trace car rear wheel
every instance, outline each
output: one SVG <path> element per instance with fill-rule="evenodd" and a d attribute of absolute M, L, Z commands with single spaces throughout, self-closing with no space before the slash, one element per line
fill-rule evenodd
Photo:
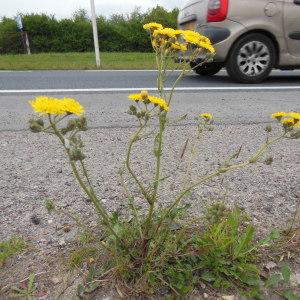
<path fill-rule="evenodd" d="M 223 65 L 224 64 L 214 62 L 210 63 L 206 63 L 202 65 L 197 66 L 195 65 L 197 64 L 192 62 L 190 65 L 194 72 L 202 76 L 212 76 L 216 74 L 222 69 Z"/>
<path fill-rule="evenodd" d="M 236 42 L 231 51 L 227 60 L 226 68 L 229 75 L 234 79 L 242 83 L 257 83 L 261 82 L 267 78 L 273 68 L 275 64 L 276 58 L 276 49 L 271 39 L 264 35 L 259 33 L 253 33 L 245 36 Z"/>

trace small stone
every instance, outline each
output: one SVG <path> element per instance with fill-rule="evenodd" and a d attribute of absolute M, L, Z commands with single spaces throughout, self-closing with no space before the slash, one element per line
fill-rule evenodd
<path fill-rule="evenodd" d="M 62 246 L 66 246 L 66 243 L 64 239 L 60 239 L 62 240 L 59 240 L 59 246 L 64 247 Z"/>
<path fill-rule="evenodd" d="M 71 227 L 70 224 L 66 223 L 64 223 L 63 226 L 64 233 L 65 231 L 66 233 L 71 231 Z"/>
<path fill-rule="evenodd" d="M 91 203 L 91 199 L 87 197 L 84 198 L 84 199 L 86 203 Z"/>
<path fill-rule="evenodd" d="M 47 221 L 49 225 L 53 223 L 53 219 L 50 219 Z"/>
<path fill-rule="evenodd" d="M 203 293 L 203 297 L 204 299 L 208 299 L 209 295 L 207 293 Z"/>
<path fill-rule="evenodd" d="M 235 296 L 233 295 L 224 295 L 226 296 L 222 296 L 221 299 L 224 300 L 235 300 Z"/>
<path fill-rule="evenodd" d="M 55 285 L 61 282 L 62 280 L 58 277 L 53 277 L 49 280 Z"/>
<path fill-rule="evenodd" d="M 33 215 L 33 217 L 32 215 L 30 219 L 31 221 L 34 225 L 38 225 L 42 222 L 41 221 L 36 215 Z"/>
<path fill-rule="evenodd" d="M 300 273 L 295 273 L 291 275 L 291 281 L 290 279 L 291 286 L 296 287 L 300 285 Z"/>
<path fill-rule="evenodd" d="M 266 269 L 270 270 L 275 268 L 276 266 L 277 268 L 277 264 L 271 261 L 267 263 L 265 267 L 266 267 Z"/>

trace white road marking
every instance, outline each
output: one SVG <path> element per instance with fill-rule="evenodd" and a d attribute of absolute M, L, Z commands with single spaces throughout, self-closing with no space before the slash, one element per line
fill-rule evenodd
<path fill-rule="evenodd" d="M 30 73 L 34 71 L 31 70 L 21 70 L 23 71 L 19 70 L 0 70 L 0 73 Z"/>
<path fill-rule="evenodd" d="M 0 90 L 0 94 L 9 94 L 13 93 L 24 94 L 28 94 L 59 93 L 68 93 L 77 92 L 75 93 L 82 92 L 84 93 L 89 92 L 134 92 L 144 90 L 153 91 L 157 91 L 157 88 L 153 87 L 149 88 L 143 87 L 139 87 L 135 88 L 105 88 L 71 89 L 37 89 L 15 90 Z M 180 87 L 176 88 L 176 91 L 210 91 L 264 91 L 287 90 L 300 90 L 300 85 L 295 86 L 233 86 L 215 87 L 217 86 L 209 87 Z M 165 88 L 166 91 L 170 91 L 172 88 Z"/>

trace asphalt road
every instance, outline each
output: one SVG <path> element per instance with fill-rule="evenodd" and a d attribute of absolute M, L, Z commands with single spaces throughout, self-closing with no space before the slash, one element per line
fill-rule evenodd
<path fill-rule="evenodd" d="M 232 124 L 236 125 L 259 124 L 271 121 L 270 114 L 277 111 L 300 111 L 300 91 L 264 91 L 260 92 L 254 91 L 232 92 L 202 92 L 188 92 L 175 94 L 174 102 L 170 111 L 170 116 L 174 118 L 184 114 L 188 113 L 188 119 L 180 124 L 191 124 L 195 123 L 194 118 L 198 113 L 205 112 L 210 112 L 214 114 L 217 124 Z M 90 93 L 92 94 L 69 94 L 68 96 L 73 97 L 81 102 L 85 108 L 90 127 L 95 128 L 110 128 L 129 127 L 136 124 L 136 120 L 132 117 L 126 114 L 130 103 L 127 99 L 127 94 Z M 27 128 L 28 119 L 32 116 L 31 108 L 27 102 L 34 97 L 34 95 L 0 95 L 0 131 L 7 130 L 23 130 Z M 54 94 L 59 97 L 64 94 Z"/>
<path fill-rule="evenodd" d="M 0 130 L 26 130 L 28 120 L 32 114 L 28 101 L 37 95 L 44 94 L 49 94 L 61 97 L 67 95 L 77 99 L 85 106 L 91 128 L 108 128 L 129 127 L 135 124 L 131 116 L 126 114 L 129 104 L 126 93 L 137 91 L 141 88 L 155 89 L 155 71 L 100 71 L 96 72 L 74 71 L 35 71 L 33 72 L 0 72 Z M 270 114 L 276 111 L 300 111 L 300 71 L 290 71 L 286 72 L 274 71 L 272 76 L 265 83 L 258 85 L 241 85 L 233 82 L 226 76 L 225 72 L 221 70 L 220 75 L 209 78 L 202 78 L 196 75 L 192 74 L 184 78 L 175 97 L 170 113 L 171 118 L 188 113 L 188 118 L 183 124 L 193 124 L 195 115 L 201 112 L 212 112 L 215 116 L 217 124 L 233 124 L 240 125 L 265 123 L 270 121 Z"/>
<path fill-rule="evenodd" d="M 78 92 L 109 92 L 145 88 L 155 88 L 156 84 L 156 75 L 155 71 L 32 71 L 16 72 L 2 71 L 0 74 L 0 94 L 15 92 L 21 92 L 38 93 L 41 89 L 44 92 L 63 92 L 63 90 Z M 179 84 L 180 90 L 203 90 L 258 89 L 288 88 L 300 90 L 300 70 L 290 71 L 284 71 L 274 70 L 269 78 L 265 83 L 257 85 L 243 85 L 235 83 L 229 78 L 223 69 L 219 74 L 209 78 L 205 78 L 192 73 L 186 76 Z M 170 83 L 175 79 L 177 74 L 172 74 L 165 86 L 170 86 Z"/>

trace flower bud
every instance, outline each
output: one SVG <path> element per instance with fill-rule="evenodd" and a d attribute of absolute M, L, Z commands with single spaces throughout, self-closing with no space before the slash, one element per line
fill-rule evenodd
<path fill-rule="evenodd" d="M 272 126 L 271 125 L 268 125 L 265 127 L 265 131 L 269 133 L 272 132 Z"/>
<path fill-rule="evenodd" d="M 85 155 L 82 153 L 81 149 L 75 148 L 74 148 L 70 150 L 70 159 L 73 161 L 80 161 L 85 159 Z"/>
<path fill-rule="evenodd" d="M 36 120 L 36 123 L 41 126 L 44 127 L 44 123 L 43 119 L 40 118 Z"/>
<path fill-rule="evenodd" d="M 34 119 L 30 120 L 29 121 L 29 128 L 31 132 L 35 133 L 39 133 L 39 132 L 43 131 L 43 126 L 39 124 L 41 124 L 41 122 L 39 122 L 36 120 L 32 120 Z"/>
<path fill-rule="evenodd" d="M 291 138 L 294 139 L 299 139 L 300 137 L 300 130 L 297 131 L 292 133 L 291 134 Z"/>
<path fill-rule="evenodd" d="M 274 157 L 270 156 L 265 160 L 265 164 L 267 165 L 271 165 L 273 162 L 273 158 Z"/>

